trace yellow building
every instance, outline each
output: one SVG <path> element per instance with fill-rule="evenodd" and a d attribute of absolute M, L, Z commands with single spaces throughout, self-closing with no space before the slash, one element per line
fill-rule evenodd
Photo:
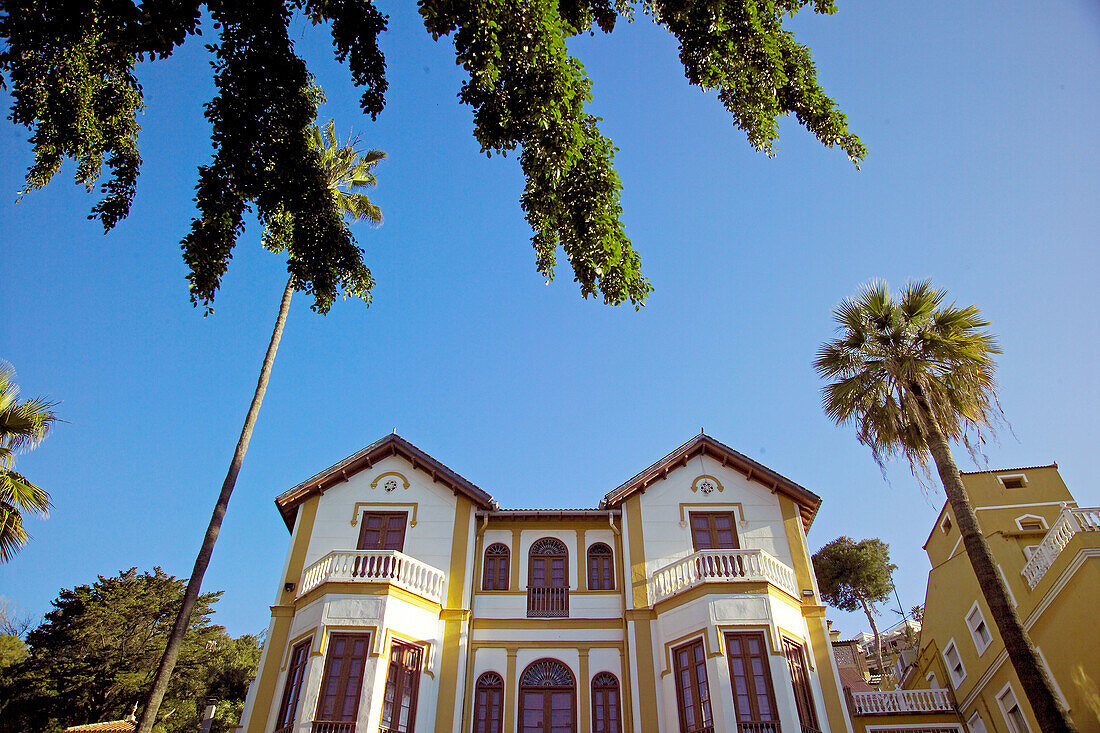
<path fill-rule="evenodd" d="M 292 535 L 257 678 L 250 689 L 241 725 L 245 733 L 375 733 L 445 732 L 594 733 L 810 733 L 851 731 L 804 535 L 822 501 L 814 493 L 705 435 L 699 435 L 610 492 L 593 509 L 500 509 L 489 494 L 396 435 L 390 435 L 289 490 L 275 500 Z"/>
<path fill-rule="evenodd" d="M 1005 470 L 963 473 L 962 477 L 979 522 L 1018 613 L 1052 675 L 1056 689 L 1081 731 L 1100 732 L 1100 508 L 1079 508 L 1054 465 Z M 968 559 L 950 507 L 944 506 L 924 547 L 932 565 L 928 581 L 922 631 L 916 661 L 906 670 L 902 685 L 906 690 L 939 689 L 949 691 L 961 719 L 971 733 L 1042 733 L 1012 667 Z"/>

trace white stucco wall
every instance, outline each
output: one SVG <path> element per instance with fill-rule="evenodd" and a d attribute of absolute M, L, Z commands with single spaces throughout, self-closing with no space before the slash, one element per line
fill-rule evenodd
<path fill-rule="evenodd" d="M 308 733 L 316 711 L 330 635 L 334 633 L 370 633 L 370 653 L 366 661 L 359 710 L 360 720 L 379 720 L 388 665 L 389 638 L 394 637 L 424 646 L 424 671 L 421 675 L 417 706 L 417 720 L 434 720 L 438 690 L 436 682 L 442 654 L 442 624 L 435 613 L 393 597 L 331 594 L 319 598 L 298 611 L 293 620 L 289 636 L 290 642 L 278 662 L 281 668 L 274 703 L 267 717 L 267 729 L 273 729 L 286 680 L 289 650 L 306 638 L 311 638 L 311 654 L 308 661 L 298 705 L 296 733 Z"/>
<path fill-rule="evenodd" d="M 433 482 L 428 474 L 412 468 L 403 458 L 391 456 L 325 491 L 320 500 L 305 560 L 306 568 L 332 550 L 352 550 L 356 548 L 360 530 L 360 522 L 363 511 L 403 511 L 409 514 L 404 543 L 404 553 L 444 572 L 449 571 L 457 501 L 451 490 Z M 392 493 L 385 491 L 384 486 L 388 478 L 396 478 L 398 486 Z M 392 472 L 399 473 L 409 481 L 409 489 L 404 488 L 402 480 L 398 477 L 382 475 Z M 357 502 L 383 505 L 354 508 Z M 414 503 L 416 507 L 416 525 L 412 524 Z M 370 483 L 381 477 L 376 488 L 372 488 Z"/>
<path fill-rule="evenodd" d="M 691 554 L 693 550 L 688 517 L 689 511 L 736 511 L 738 516 L 737 531 L 741 549 L 762 549 L 789 567 L 793 564 L 791 551 L 785 535 L 779 501 L 770 489 L 755 481 L 747 480 L 744 475 L 707 457 L 691 459 L 687 466 L 672 471 L 667 478 L 650 484 L 640 498 L 647 575 L 652 575 L 654 571 Z M 700 491 L 692 491 L 692 483 L 701 475 L 715 476 L 722 485 L 722 490 L 705 495 Z"/>

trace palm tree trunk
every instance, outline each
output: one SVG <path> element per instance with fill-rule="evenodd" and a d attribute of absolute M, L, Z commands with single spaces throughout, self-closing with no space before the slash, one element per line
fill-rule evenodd
<path fill-rule="evenodd" d="M 137 733 L 150 733 L 169 683 L 184 635 L 189 625 L 192 612 L 200 593 L 201 583 L 209 562 L 245 454 L 266 389 L 287 316 L 296 278 L 291 274 L 284 291 L 279 312 L 261 369 L 257 385 L 226 477 L 212 515 L 180 608 L 141 716 Z"/>
<path fill-rule="evenodd" d="M 981 590 L 1000 633 L 1010 660 L 1042 731 L 1046 733 L 1076 733 L 1077 729 L 1066 710 L 1057 698 L 1051 679 L 1041 662 L 1036 649 L 1011 602 L 1006 585 L 997 571 L 994 558 L 978 522 L 946 439 L 922 394 L 919 385 L 914 385 L 913 390 L 917 398 L 926 424 L 924 428 L 927 443 L 961 534 L 964 546 Z"/>
<path fill-rule="evenodd" d="M 876 647 L 876 654 L 880 678 L 880 686 L 882 685 L 886 672 L 883 661 L 881 637 L 874 620 L 872 611 L 869 605 L 865 599 L 860 597 L 860 601 L 871 626 L 875 641 Z"/>

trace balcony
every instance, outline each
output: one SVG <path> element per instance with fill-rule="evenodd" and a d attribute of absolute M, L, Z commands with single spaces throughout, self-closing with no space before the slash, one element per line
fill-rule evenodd
<path fill-rule="evenodd" d="M 649 598 L 652 605 L 697 586 L 709 583 L 767 582 L 798 599 L 797 586 L 793 570 L 763 550 L 702 550 L 655 571 L 649 583 Z"/>
<path fill-rule="evenodd" d="M 298 591 L 298 599 L 327 582 L 357 583 L 386 583 L 403 589 L 437 603 L 442 603 L 446 577 L 444 572 L 395 550 L 367 551 L 335 550 L 327 554 L 304 571 Z M 315 723 L 314 733 L 341 733 L 342 729 L 318 730 Z"/>
<path fill-rule="evenodd" d="M 779 721 L 738 721 L 737 728 L 738 733 L 781 733 L 781 725 Z"/>
<path fill-rule="evenodd" d="M 900 690 L 851 693 L 852 712 L 856 715 L 882 715 L 908 713 L 954 713 L 955 709 L 952 698 L 946 689 L 929 689 L 927 690 Z"/>
<path fill-rule="evenodd" d="M 569 616 L 568 587 L 539 587 L 529 586 L 527 590 L 527 617 L 532 618 L 563 618 Z"/>
<path fill-rule="evenodd" d="M 1045 575 L 1059 555 L 1069 543 L 1075 534 L 1086 532 L 1100 532 L 1100 507 L 1084 508 L 1064 507 L 1058 518 L 1037 547 L 1022 572 L 1030 588 L 1034 589 Z"/>
<path fill-rule="evenodd" d="M 332 721 L 312 721 L 311 733 L 355 733 L 356 722 L 352 721 L 344 722 Z"/>

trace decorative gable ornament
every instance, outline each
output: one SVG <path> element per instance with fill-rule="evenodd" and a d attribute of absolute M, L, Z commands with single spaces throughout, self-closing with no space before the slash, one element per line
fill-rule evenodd
<path fill-rule="evenodd" d="M 708 496 L 716 491 L 720 492 L 724 492 L 724 487 L 720 481 L 714 476 L 704 474 L 696 477 L 691 486 L 691 490 L 702 494 Z"/>
<path fill-rule="evenodd" d="M 410 481 L 402 474 L 395 471 L 390 471 L 379 474 L 370 484 L 372 489 L 376 489 L 382 482 L 382 487 L 385 492 L 390 493 L 394 492 L 398 488 L 399 484 L 407 491 L 410 486 Z"/>

